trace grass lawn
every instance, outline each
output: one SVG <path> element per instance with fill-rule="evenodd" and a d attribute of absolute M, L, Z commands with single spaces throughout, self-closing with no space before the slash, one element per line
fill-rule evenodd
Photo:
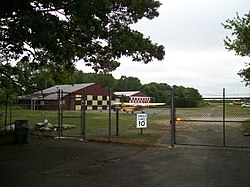
<path fill-rule="evenodd" d="M 169 109 L 158 109 L 156 113 L 148 113 L 148 124 L 146 129 L 143 129 L 143 134 L 141 134 L 141 129 L 136 129 L 136 114 L 121 112 L 119 114 L 119 136 L 116 136 L 116 113 L 112 111 L 111 119 L 112 141 L 125 142 L 152 143 L 158 140 L 165 132 L 170 130 L 170 114 Z M 58 111 L 38 110 L 32 110 L 15 107 L 12 108 L 11 117 L 9 110 L 6 119 L 7 125 L 11 120 L 12 124 L 16 120 L 28 120 L 32 133 L 34 133 L 33 129 L 38 122 L 43 122 L 46 118 L 53 126 L 58 124 Z M 104 140 L 108 140 L 109 130 L 109 114 L 106 110 L 102 112 L 98 111 L 86 111 L 86 139 Z M 245 132 L 250 133 L 250 108 L 242 108 L 238 106 L 226 104 L 226 116 L 239 121 L 244 119 L 242 123 Z M 63 119 L 63 124 L 71 125 L 75 125 L 76 128 L 69 130 L 65 130 L 63 133 L 64 136 L 79 136 L 81 132 L 81 124 L 80 111 L 64 111 L 64 116 L 68 117 Z M 188 117 L 206 114 L 213 109 L 222 110 L 221 105 L 215 104 L 209 106 L 198 108 L 176 108 L 176 114 L 180 113 Z M 3 107 L 0 111 L 0 129 L 5 125 L 5 112 Z M 41 132 L 40 134 L 48 134 L 52 136 L 59 136 L 57 131 L 52 132 L 48 133 Z"/>
<path fill-rule="evenodd" d="M 170 116 L 159 114 L 148 114 L 148 124 L 146 129 L 143 129 L 143 134 L 141 134 L 141 129 L 136 129 L 136 114 L 127 113 L 121 112 L 119 114 L 119 136 L 116 136 L 116 113 L 112 111 L 111 120 L 112 140 L 117 141 L 133 142 L 144 143 L 151 143 L 156 141 L 169 127 L 169 120 Z M 11 114 L 11 119 L 9 110 L 7 116 L 7 125 L 11 120 L 12 124 L 15 120 L 28 120 L 31 132 L 36 133 L 33 129 L 37 123 L 42 122 L 46 119 L 53 125 L 58 125 L 58 111 L 38 110 L 33 110 L 17 108 L 13 108 Z M 106 140 L 108 139 L 109 129 L 109 113 L 106 111 L 101 112 L 99 111 L 86 111 L 86 139 Z M 64 111 L 63 115 L 68 117 L 63 118 L 63 124 L 71 125 L 75 125 L 76 128 L 69 130 L 62 131 L 64 136 L 79 136 L 81 131 L 81 115 L 80 111 Z M 4 110 L 0 110 L 0 115 L 2 116 L 0 122 L 1 129 L 5 123 L 5 115 Z M 45 135 L 57 136 L 59 132 L 54 131 L 49 133 L 39 132 L 39 135 Z"/>

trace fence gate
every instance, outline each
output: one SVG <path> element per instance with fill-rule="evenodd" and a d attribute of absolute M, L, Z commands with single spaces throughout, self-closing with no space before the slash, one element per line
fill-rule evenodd
<path fill-rule="evenodd" d="M 218 146 L 229 147 L 250 147 L 250 108 L 246 107 L 242 104 L 250 101 L 250 97 L 226 97 L 224 89 L 222 96 L 211 97 L 207 98 L 201 98 L 202 106 L 194 108 L 180 108 L 175 105 L 181 98 L 176 97 L 173 89 L 172 100 L 171 124 L 172 130 L 171 136 L 172 142 L 171 140 L 172 147 L 174 144 L 191 145 Z M 197 100 L 199 98 L 185 98 L 185 100 L 189 99 L 193 100 Z"/>
<path fill-rule="evenodd" d="M 74 137 L 86 140 L 86 105 L 85 107 L 86 101 L 86 96 L 85 91 L 82 91 L 81 95 L 79 96 L 69 96 L 68 99 L 73 99 L 80 102 L 80 111 L 81 109 L 80 115 L 68 115 L 64 113 L 64 99 L 63 97 L 65 93 L 68 94 L 62 90 L 59 89 L 57 93 L 58 105 L 58 138 L 59 138 L 65 137 L 65 135 L 69 137 Z M 65 132 L 64 134 L 64 129 L 68 129 L 67 128 L 67 125 L 63 123 L 67 120 L 65 119 L 71 119 L 69 120 L 78 119 L 80 123 L 78 129 L 70 131 L 66 134 Z M 70 126 L 70 125 L 68 126 L 69 128 Z"/>

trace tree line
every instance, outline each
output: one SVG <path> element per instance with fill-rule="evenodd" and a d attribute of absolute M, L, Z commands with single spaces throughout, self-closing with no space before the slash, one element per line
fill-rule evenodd
<path fill-rule="evenodd" d="M 7 80 L 1 82 L 5 83 L 4 87 L 0 88 L 0 103 L 5 103 L 7 95 L 12 97 L 14 101 L 16 96 L 31 94 L 37 91 L 41 91 L 42 90 L 56 85 L 69 84 L 96 83 L 103 87 L 107 89 L 111 88 L 112 92 L 119 91 L 141 91 L 151 97 L 153 102 L 163 102 L 167 104 L 165 105 L 170 105 L 172 87 L 166 83 L 159 83 L 153 82 L 146 84 L 142 84 L 140 80 L 136 77 L 122 75 L 119 79 L 115 79 L 112 74 L 103 72 L 97 73 L 85 73 L 81 70 L 74 69 L 69 71 L 58 69 L 48 68 L 32 69 L 28 62 L 19 61 L 14 68 L 15 72 L 15 80 L 19 84 L 14 84 Z M 196 88 L 186 88 L 182 86 L 175 86 L 176 92 L 176 99 L 177 106 L 188 107 L 196 107 L 199 103 L 202 97 Z M 197 98 L 194 100 L 190 100 L 190 98 Z"/>

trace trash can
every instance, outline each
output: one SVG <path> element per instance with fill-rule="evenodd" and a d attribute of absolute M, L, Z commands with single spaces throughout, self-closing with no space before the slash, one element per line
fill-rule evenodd
<path fill-rule="evenodd" d="M 16 120 L 15 122 L 14 139 L 14 143 L 19 144 L 23 144 L 28 143 L 29 139 L 29 127 L 28 120 Z"/>

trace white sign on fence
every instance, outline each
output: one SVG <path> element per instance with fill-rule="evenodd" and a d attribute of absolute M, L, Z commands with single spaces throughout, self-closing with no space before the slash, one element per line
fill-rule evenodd
<path fill-rule="evenodd" d="M 137 114 L 137 128 L 147 128 L 147 114 Z"/>

